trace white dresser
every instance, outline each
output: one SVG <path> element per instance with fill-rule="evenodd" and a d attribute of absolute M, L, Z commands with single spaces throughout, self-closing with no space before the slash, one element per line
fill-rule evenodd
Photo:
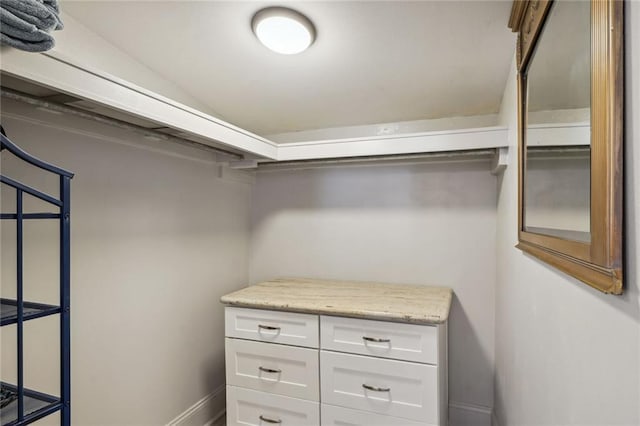
<path fill-rule="evenodd" d="M 223 297 L 225 312 L 227 403 L 227 425 L 325 425 L 340 426 L 355 425 L 370 426 L 447 425 L 447 322 L 452 290 L 437 287 L 403 286 L 381 284 L 292 279 L 279 279 L 247 288 Z"/>

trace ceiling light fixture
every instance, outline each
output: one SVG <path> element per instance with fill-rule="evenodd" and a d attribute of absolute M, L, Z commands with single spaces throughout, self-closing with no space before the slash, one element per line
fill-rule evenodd
<path fill-rule="evenodd" d="M 313 24 L 307 17 L 296 11 L 288 8 L 280 7 L 269 7 L 260 10 L 254 15 L 251 24 L 254 33 L 261 43 L 270 49 L 278 53 L 290 55 L 300 53 L 307 49 L 315 40 L 316 36 L 316 32 Z"/>

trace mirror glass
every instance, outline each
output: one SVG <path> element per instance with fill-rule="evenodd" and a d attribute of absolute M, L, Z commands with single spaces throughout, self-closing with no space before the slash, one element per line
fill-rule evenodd
<path fill-rule="evenodd" d="M 523 225 L 524 231 L 586 242 L 590 242 L 590 174 L 591 152 L 590 103 L 591 99 L 590 68 L 590 1 L 556 0 L 552 6 L 533 53 L 525 72 L 526 95 L 525 150 L 523 180 Z"/>

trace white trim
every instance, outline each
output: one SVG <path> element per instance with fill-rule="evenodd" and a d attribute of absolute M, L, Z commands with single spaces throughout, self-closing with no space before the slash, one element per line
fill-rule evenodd
<path fill-rule="evenodd" d="M 528 126 L 527 135 L 527 146 L 578 146 L 590 144 L 590 122 L 577 122 L 575 123 L 555 123 L 533 124 Z"/>
<path fill-rule="evenodd" d="M 449 424 L 452 426 L 491 426 L 492 418 L 492 408 L 478 405 L 460 402 L 450 401 L 449 406 Z"/>
<path fill-rule="evenodd" d="M 212 425 L 226 413 L 226 398 L 225 385 L 222 385 L 210 394 L 204 397 L 168 423 L 166 426 L 191 426 L 199 424 L 205 426 Z M 211 415 L 212 412 L 216 414 Z"/>
<path fill-rule="evenodd" d="M 278 160 L 283 161 L 364 156 L 409 154 L 414 153 L 436 152 L 495 148 L 508 147 L 507 130 L 504 126 L 482 128 L 418 133 L 360 138 L 336 139 L 283 144 L 278 146 Z"/>
<path fill-rule="evenodd" d="M 205 139 L 271 159 L 275 159 L 277 155 L 277 147 L 275 143 L 218 119 L 166 98 L 106 73 L 80 65 L 59 52 L 52 52 L 44 54 L 25 54 L 14 49 L 8 49 L 2 53 L 1 70 L 9 74 L 83 99 L 90 100 L 126 113 L 163 124 L 176 129 L 199 136 Z"/>

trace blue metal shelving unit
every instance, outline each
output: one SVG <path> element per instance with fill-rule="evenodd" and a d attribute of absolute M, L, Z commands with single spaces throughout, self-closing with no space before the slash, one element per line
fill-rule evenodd
<path fill-rule="evenodd" d="M 17 384 L 1 383 L 2 397 L 0 411 L 0 426 L 11 426 L 26 425 L 60 410 L 61 414 L 61 425 L 70 426 L 70 260 L 70 183 L 73 173 L 44 162 L 30 155 L 11 142 L 4 134 L 0 134 L 0 151 L 6 150 L 27 163 L 59 177 L 60 189 L 57 197 L 42 192 L 4 175 L 0 175 L 0 183 L 14 189 L 16 193 L 16 211 L 11 213 L 0 213 L 0 219 L 16 221 L 16 278 L 16 300 L 0 298 L 1 327 L 15 325 L 17 329 Z M 25 301 L 23 297 L 23 224 L 25 220 L 55 220 L 59 221 L 60 239 L 60 247 L 59 306 Z M 25 388 L 24 383 L 24 322 L 51 315 L 60 315 L 60 396 L 53 396 Z M 24 193 L 53 205 L 59 212 L 51 213 L 25 213 L 23 206 Z"/>

